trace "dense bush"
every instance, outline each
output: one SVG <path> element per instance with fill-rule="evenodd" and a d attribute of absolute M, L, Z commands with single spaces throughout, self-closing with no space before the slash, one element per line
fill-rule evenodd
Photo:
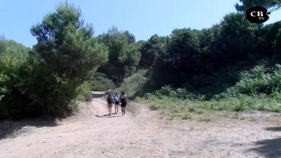
<path fill-rule="evenodd" d="M 26 61 L 23 62 L 10 54 L 1 58 L 1 84 L 1 97 L 0 107 L 1 111 L 0 118 L 17 118 L 32 117 L 44 115 L 66 116 L 72 112 L 75 108 L 76 99 L 81 95 L 86 96 L 85 99 L 89 99 L 89 91 L 85 82 L 88 81 L 90 72 L 95 71 L 96 68 L 107 60 L 107 54 L 106 49 L 93 38 L 93 31 L 91 26 L 83 26 L 84 22 L 81 18 L 81 12 L 73 6 L 66 3 L 58 6 L 55 13 L 48 14 L 41 23 L 32 27 L 31 32 L 36 37 L 38 42 L 34 47 Z"/>
<path fill-rule="evenodd" d="M 0 35 L 0 57 L 5 56 L 3 55 L 7 54 L 11 55 L 15 57 L 21 61 L 25 61 L 29 55 L 29 53 L 30 49 L 26 47 L 21 44 L 19 44 L 16 42 L 12 40 L 8 40 L 3 36 L 1 37 Z"/>
<path fill-rule="evenodd" d="M 234 97 L 240 94 L 253 95 L 258 95 L 262 94 L 269 95 L 276 93 L 275 92 L 279 93 L 281 90 L 281 86 L 280 88 L 281 82 L 281 65 L 277 64 L 275 68 L 269 69 L 265 69 L 264 65 L 257 66 L 253 69 L 250 71 L 243 72 L 241 75 L 241 79 L 236 85 L 232 87 L 227 90 L 227 94 L 232 94 Z"/>
<path fill-rule="evenodd" d="M 115 85 L 110 79 L 106 78 L 106 75 L 102 73 L 98 72 L 94 73 L 94 75 L 92 75 L 89 81 L 89 83 L 91 90 L 96 91 L 106 91 L 110 89 L 114 89 L 115 87 Z"/>
<path fill-rule="evenodd" d="M 79 94 L 76 99 L 78 100 L 76 101 L 90 101 L 92 99 L 92 95 L 91 84 L 90 86 L 89 82 L 85 82 L 79 87 L 78 88 L 78 94 Z"/>
<path fill-rule="evenodd" d="M 134 98 L 137 96 L 142 96 L 144 93 L 150 91 L 146 88 L 149 88 L 147 84 L 149 71 L 145 70 L 139 70 L 133 75 L 125 79 L 122 85 L 119 87 L 113 90 L 113 94 L 114 93 L 118 92 L 117 93 L 121 94 L 122 91 L 126 92 L 126 95 L 130 98 Z"/>

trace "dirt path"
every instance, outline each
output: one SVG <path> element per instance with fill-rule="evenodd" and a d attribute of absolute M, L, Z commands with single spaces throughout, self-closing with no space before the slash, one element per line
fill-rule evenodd
<path fill-rule="evenodd" d="M 172 120 L 159 119 L 159 114 L 155 111 L 150 111 L 145 105 L 137 104 L 129 104 L 129 110 L 125 116 L 122 116 L 120 112 L 112 117 L 102 116 L 108 113 L 105 102 L 100 98 L 95 98 L 89 103 L 84 103 L 80 105 L 80 112 L 74 116 L 56 123 L 52 123 L 36 121 L 24 121 L 16 123 L 2 122 L 1 124 L 2 130 L 5 125 L 17 131 L 14 137 L 4 138 L 0 140 L 0 158 L 73 158 L 77 157 L 86 158 L 118 157 L 123 158 L 142 157 L 146 158 L 155 157 L 194 157 L 198 158 L 203 157 L 227 158 L 252 157 L 259 157 L 274 158 L 281 157 L 281 129 L 279 117 L 269 116 L 265 118 L 258 118 L 254 121 L 239 120 L 230 118 L 216 119 L 208 123 L 189 120 Z"/>

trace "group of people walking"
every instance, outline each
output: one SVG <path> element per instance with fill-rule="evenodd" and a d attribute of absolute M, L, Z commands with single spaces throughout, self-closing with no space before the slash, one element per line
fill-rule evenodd
<path fill-rule="evenodd" d="M 127 103 L 128 102 L 127 97 L 125 93 L 126 92 L 122 92 L 120 96 L 119 97 L 117 93 L 112 97 L 110 93 L 108 95 L 107 100 L 109 111 L 109 116 L 111 116 L 113 104 L 115 107 L 115 114 L 119 113 L 118 112 L 118 108 L 120 103 L 121 103 L 121 107 L 122 115 L 126 115 L 125 114 L 126 111 L 125 111 Z"/>

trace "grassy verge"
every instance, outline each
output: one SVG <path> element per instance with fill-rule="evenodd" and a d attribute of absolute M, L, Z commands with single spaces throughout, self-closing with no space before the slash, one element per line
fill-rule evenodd
<path fill-rule="evenodd" d="M 137 97 L 136 101 L 144 103 L 150 105 L 150 110 L 160 110 L 167 111 L 168 115 L 172 118 L 179 117 L 185 120 L 188 119 L 192 119 L 196 115 L 202 121 L 209 122 L 212 118 L 212 113 L 218 111 L 229 111 L 236 112 L 233 114 L 238 115 L 241 111 L 252 110 L 268 111 L 275 112 L 280 112 L 281 106 L 276 99 L 269 98 L 263 97 L 250 97 L 232 98 L 220 100 L 203 101 L 197 100 L 182 99 L 163 96 L 159 98 L 154 95 L 150 95 L 149 97 L 143 98 Z"/>

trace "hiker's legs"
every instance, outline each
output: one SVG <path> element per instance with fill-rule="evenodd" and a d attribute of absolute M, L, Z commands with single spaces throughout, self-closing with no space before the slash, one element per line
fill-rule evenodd
<path fill-rule="evenodd" d="M 122 111 L 122 115 L 124 115 L 124 107 L 122 105 L 121 109 Z"/>
<path fill-rule="evenodd" d="M 109 106 L 109 116 L 111 116 L 112 106 L 112 104 L 109 104 L 108 108 Z"/>
<path fill-rule="evenodd" d="M 110 105 L 108 105 L 109 115 L 110 117 Z"/>
<path fill-rule="evenodd" d="M 124 108 L 123 112 L 124 110 L 124 116 L 126 112 L 126 106 L 125 104 Z"/>
<path fill-rule="evenodd" d="M 123 106 L 123 115 L 125 115 L 125 114 L 126 110 L 125 112 L 127 103 L 124 103 Z"/>
<path fill-rule="evenodd" d="M 122 111 L 122 115 L 125 115 L 125 111 L 126 105 L 125 103 L 122 103 L 121 107 Z"/>
<path fill-rule="evenodd" d="M 115 112 L 117 115 L 118 111 L 118 106 L 116 102 L 115 104 Z"/>

